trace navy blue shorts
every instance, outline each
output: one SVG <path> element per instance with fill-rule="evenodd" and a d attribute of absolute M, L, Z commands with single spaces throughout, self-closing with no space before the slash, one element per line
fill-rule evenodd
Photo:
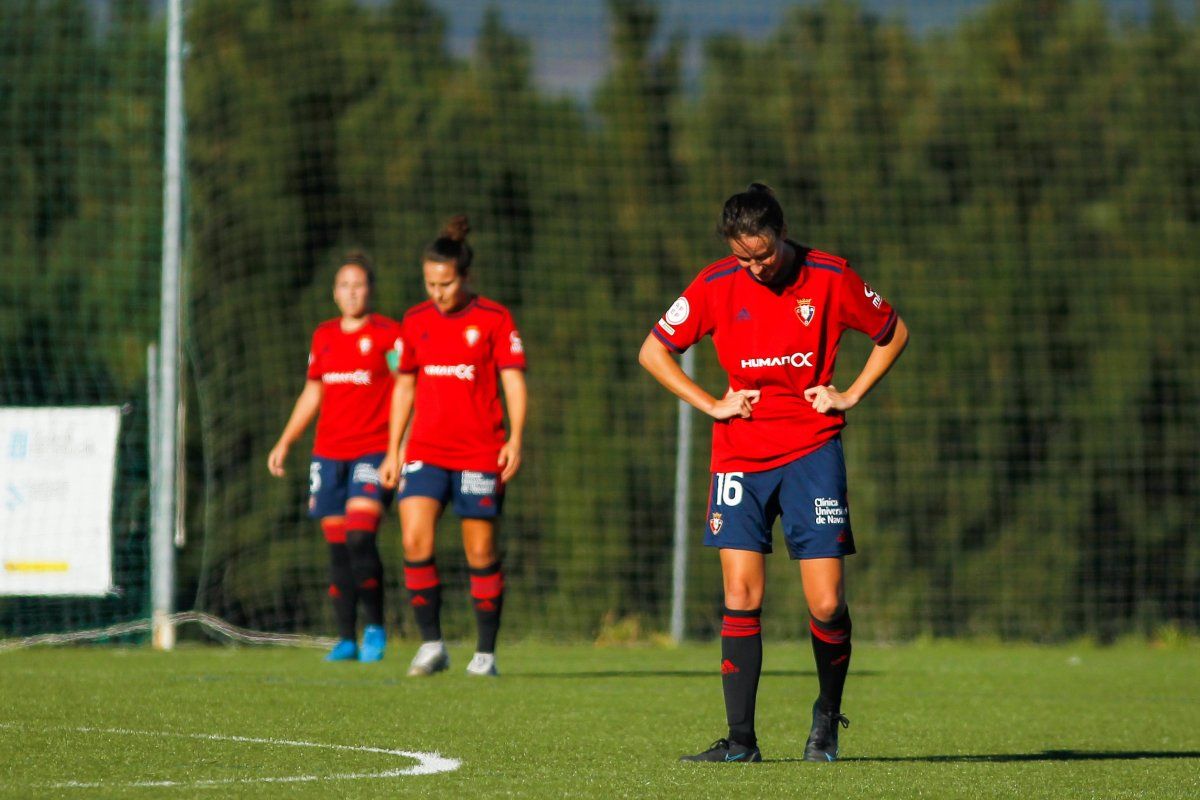
<path fill-rule="evenodd" d="M 479 519 L 495 519 L 501 514 L 505 487 L 499 481 L 499 472 L 458 471 L 450 470 L 420 461 L 405 463 L 399 491 L 399 500 L 409 497 L 428 497 L 438 501 L 444 506 L 452 502 L 454 511 L 460 518 Z"/>
<path fill-rule="evenodd" d="M 856 553 L 848 508 L 846 470 L 840 437 L 836 437 L 817 450 L 782 466 L 759 472 L 714 473 L 710 491 L 705 538 L 705 546 L 772 553 L 772 528 L 776 519 L 781 516 L 789 555 L 794 559 L 838 557 Z"/>
<path fill-rule="evenodd" d="M 313 455 L 309 475 L 310 481 L 309 516 L 316 519 L 344 515 L 348 500 L 356 498 L 365 498 L 378 501 L 387 509 L 392 497 L 392 491 L 384 488 L 379 481 L 378 469 L 384 458 L 383 452 L 364 455 L 356 459 L 347 460 L 327 459 Z"/>

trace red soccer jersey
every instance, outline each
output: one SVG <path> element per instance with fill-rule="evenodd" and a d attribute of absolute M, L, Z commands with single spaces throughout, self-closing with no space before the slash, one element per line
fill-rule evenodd
<path fill-rule="evenodd" d="M 507 308 L 483 297 L 475 297 L 460 311 L 444 315 L 430 300 L 413 307 L 405 314 L 402 324 L 403 348 L 399 371 L 416 375 L 414 414 L 405 454 L 406 461 L 423 461 L 446 469 L 498 472 L 497 459 L 505 438 L 498 379 L 500 369 L 526 369 L 523 343 Z"/>
<path fill-rule="evenodd" d="M 831 382 L 841 334 L 850 327 L 880 342 L 895 326 L 897 313 L 839 257 L 794 244 L 800 266 L 791 284 L 773 289 L 759 282 L 731 256 L 706 267 L 652 329 L 655 336 L 673 351 L 682 352 L 706 335 L 712 335 L 719 361 L 728 374 L 731 389 L 760 389 L 760 398 L 749 419 L 735 418 L 714 424 L 711 466 L 712 472 L 763 471 L 782 465 L 815 450 L 846 426 L 843 412 L 817 413 L 803 396 L 805 389 Z"/>
<path fill-rule="evenodd" d="M 314 454 L 323 458 L 347 460 L 386 450 L 394 364 L 400 345 L 400 324 L 394 320 L 372 313 L 364 325 L 352 333 L 342 332 L 340 318 L 324 322 L 315 331 L 309 356 L 308 379 L 323 382 L 323 395 L 314 444 Z"/>

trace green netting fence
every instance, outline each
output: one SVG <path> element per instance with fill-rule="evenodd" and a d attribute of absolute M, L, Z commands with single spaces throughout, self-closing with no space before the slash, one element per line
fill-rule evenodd
<path fill-rule="evenodd" d="M 727 252 L 713 231 L 723 198 L 758 179 L 776 187 L 795 239 L 844 256 L 897 307 L 913 333 L 908 353 L 852 419 L 845 436 L 858 555 L 850 563 L 849 592 L 859 630 L 879 639 L 972 634 L 1041 639 L 1195 627 L 1200 618 L 1200 455 L 1200 25 L 1162 2 L 1132 18 L 1090 1 L 996 0 L 929 28 L 841 1 L 790 5 L 750 32 L 717 0 L 662 6 L 643 0 L 612 0 L 602 6 L 520 2 L 487 10 L 473 29 L 432 2 L 192 0 L 186 4 L 186 544 L 179 552 L 178 609 L 209 612 L 237 625 L 282 632 L 328 633 L 324 544 L 306 509 L 304 446 L 295 447 L 287 480 L 271 479 L 264 462 L 302 385 L 310 331 L 333 314 L 331 280 L 342 251 L 363 246 L 379 263 L 377 310 L 395 317 L 423 298 L 418 253 L 451 213 L 472 217 L 476 288 L 513 309 L 529 352 L 531 409 L 525 466 L 508 499 L 502 537 L 509 585 L 504 634 L 591 638 L 604 629 L 664 631 L 669 613 L 676 404 L 635 362 L 640 340 L 695 273 Z M 5 2 L 0 14 L 0 405 L 126 404 L 115 532 L 122 596 L 100 601 L 0 598 L 0 633 L 10 636 L 127 620 L 146 615 L 146 347 L 156 336 L 162 188 L 164 21 L 143 3 Z M 709 429 L 697 420 L 686 631 L 712 634 L 721 597 L 716 556 L 700 547 Z M 795 565 L 772 557 L 765 619 L 772 636 L 802 635 L 807 623 Z M 438 534 L 451 637 L 471 630 L 464 558 L 452 518 Z M 398 526 L 393 515 L 383 529 L 390 625 L 412 633 L 401 590 Z M 870 342 L 845 341 L 838 382 L 851 381 Z M 723 388 L 711 346 L 700 347 L 699 376 L 712 392 Z"/>

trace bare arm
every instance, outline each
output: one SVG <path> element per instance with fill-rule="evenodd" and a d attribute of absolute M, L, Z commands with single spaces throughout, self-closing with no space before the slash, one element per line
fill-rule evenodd
<path fill-rule="evenodd" d="M 298 439 L 317 416 L 323 397 L 323 385 L 320 381 L 308 380 L 296 402 L 290 417 L 279 439 L 268 456 L 268 470 L 276 477 L 281 477 L 285 474 L 284 463 L 291 445 Z"/>
<path fill-rule="evenodd" d="M 669 350 L 651 333 L 644 342 L 639 353 L 639 363 L 657 379 L 663 386 L 692 406 L 718 420 L 728 419 L 735 416 L 746 418 L 751 416 L 753 404 L 757 403 L 760 395 L 759 390 L 748 390 L 730 391 L 719 401 L 688 377 L 672 356 Z"/>
<path fill-rule="evenodd" d="M 524 372 L 518 369 L 502 369 L 500 373 L 509 420 L 509 438 L 501 449 L 498 460 L 498 465 L 502 470 L 500 478 L 502 482 L 508 482 L 517 472 L 521 464 L 521 454 L 527 407 L 527 391 Z"/>
<path fill-rule="evenodd" d="M 897 318 L 895 328 L 886 343 L 876 345 L 871 352 L 862 370 L 849 388 L 843 392 L 838 392 L 833 385 L 811 387 L 804 392 L 805 399 L 811 402 L 814 409 L 821 413 L 827 413 L 831 410 L 840 411 L 848 410 L 857 405 L 886 374 L 904 350 L 909 338 L 908 330 L 902 319 Z"/>
<path fill-rule="evenodd" d="M 401 450 L 405 434 L 409 424 L 414 403 L 416 375 L 409 373 L 400 373 L 395 376 L 390 408 L 387 452 L 379 470 L 380 480 L 385 487 L 391 488 L 397 484 L 403 459 Z"/>

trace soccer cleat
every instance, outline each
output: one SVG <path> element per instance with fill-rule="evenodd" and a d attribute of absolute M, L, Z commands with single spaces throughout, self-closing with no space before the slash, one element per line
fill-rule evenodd
<path fill-rule="evenodd" d="M 382 660 L 386 644 L 386 631 L 381 625 L 368 625 L 364 628 L 362 644 L 357 658 L 362 662 L 376 662 Z"/>
<path fill-rule="evenodd" d="M 476 652 L 466 668 L 467 675 L 478 676 L 497 676 L 498 672 L 496 666 L 495 655 L 491 653 Z"/>
<path fill-rule="evenodd" d="M 358 656 L 358 648 L 354 640 L 350 639 L 340 639 L 326 656 L 324 660 L 328 662 L 357 660 Z"/>
<path fill-rule="evenodd" d="M 722 738 L 714 742 L 710 748 L 698 754 L 681 756 L 679 760 L 683 762 L 723 762 L 754 763 L 763 761 L 758 746 L 750 747 Z"/>
<path fill-rule="evenodd" d="M 835 761 L 838 755 L 838 725 L 848 729 L 850 722 L 843 714 L 822 710 L 819 699 L 813 706 L 813 714 L 812 727 L 805 748 L 804 761 L 827 763 Z"/>
<path fill-rule="evenodd" d="M 449 657 L 444 644 L 441 640 L 422 643 L 414 657 L 407 672 L 407 676 L 427 676 L 448 669 L 449 665 Z"/>

